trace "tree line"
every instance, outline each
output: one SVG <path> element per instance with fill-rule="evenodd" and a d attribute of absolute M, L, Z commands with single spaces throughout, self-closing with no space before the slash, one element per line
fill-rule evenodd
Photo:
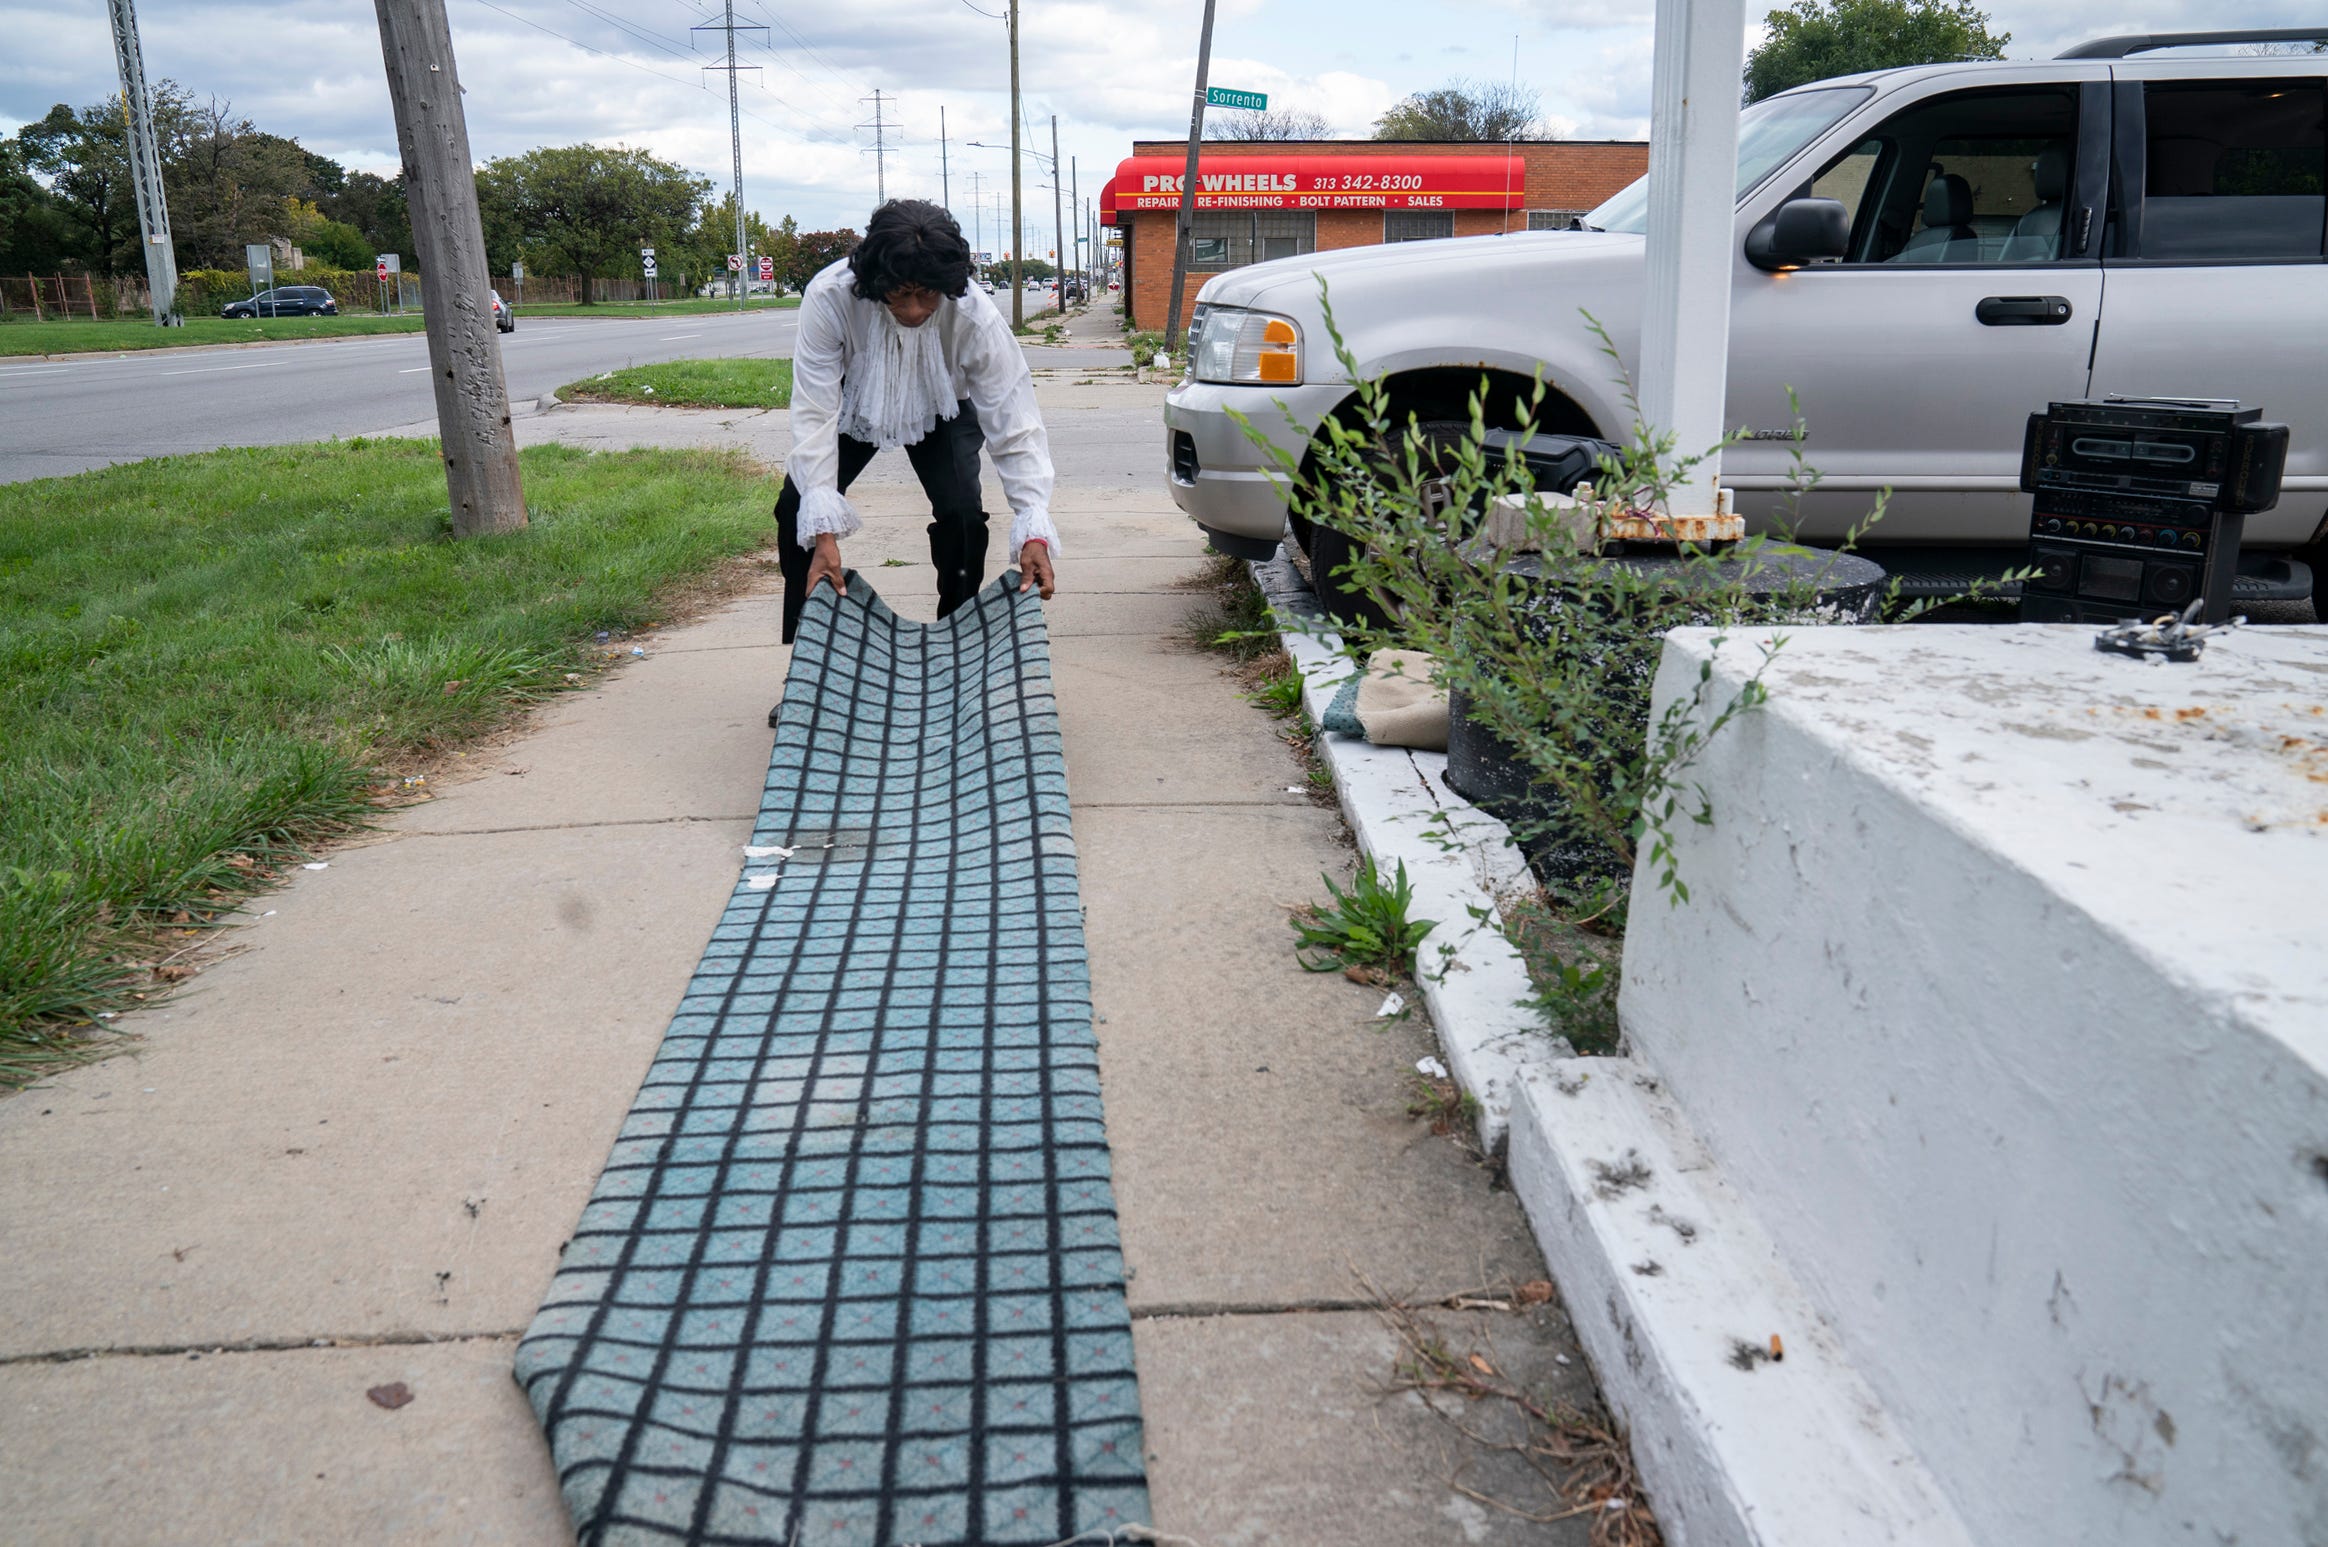
<path fill-rule="evenodd" d="M 299 247 L 309 263 L 329 270 L 369 270 L 377 254 L 396 253 L 408 272 L 416 265 L 404 178 L 351 170 L 235 113 L 230 105 L 164 80 L 154 90 L 154 121 L 177 263 L 182 273 L 242 269 L 244 246 L 282 238 Z M 488 258 L 496 277 L 522 262 L 530 274 L 581 277 L 589 300 L 592 280 L 641 277 L 641 247 L 655 248 L 659 279 L 683 288 L 725 278 L 735 236 L 734 197 L 712 198 L 710 182 L 643 150 L 575 144 L 495 158 L 477 170 L 477 189 Z M 0 142 L 0 274 L 49 273 L 143 276 L 144 262 L 120 97 L 77 108 L 62 104 Z M 745 236 L 751 253 L 772 256 L 778 281 L 795 289 L 856 244 L 854 230 L 801 231 L 790 215 L 773 225 L 747 211 Z"/>
<path fill-rule="evenodd" d="M 284 236 L 327 267 L 368 267 L 376 251 L 410 252 L 411 236 L 402 180 L 349 170 L 287 138 L 261 130 L 217 98 L 204 99 L 166 79 L 154 88 L 154 124 L 178 265 L 182 270 L 241 268 L 243 245 Z M 142 274 L 144 266 L 121 99 L 118 94 L 79 109 L 61 104 L 0 143 L 0 273 L 73 271 L 102 275 Z"/>

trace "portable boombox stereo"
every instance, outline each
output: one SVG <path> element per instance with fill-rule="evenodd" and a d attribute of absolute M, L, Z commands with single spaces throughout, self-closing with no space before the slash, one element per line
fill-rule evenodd
<path fill-rule="evenodd" d="M 2221 622 L 2229 613 L 2245 515 L 2270 509 L 2278 499 L 2289 439 L 2287 426 L 2260 422 L 2260 410 L 2221 400 L 2111 399 L 2054 403 L 2028 420 L 2019 486 L 2034 495 L 2027 564 L 2037 573 L 2022 583 L 2022 621 L 2119 621 L 2181 612 L 2203 598 L 2200 621 Z"/>

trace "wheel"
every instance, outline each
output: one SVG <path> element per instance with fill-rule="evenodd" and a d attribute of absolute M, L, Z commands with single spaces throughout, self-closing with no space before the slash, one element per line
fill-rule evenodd
<path fill-rule="evenodd" d="M 1325 612 L 1390 631 L 1395 625 L 1395 616 L 1376 595 L 1354 586 L 1342 572 L 1362 550 L 1362 546 L 1346 534 L 1294 514 L 1293 527 L 1309 558 L 1313 585 Z M 1434 499 L 1434 486 L 1442 481 L 1431 477 L 1431 463 L 1437 460 L 1440 448 L 1460 441 L 1468 432 L 1468 425 L 1451 422 L 1425 421 L 1421 426 L 1429 445 L 1424 468 L 1423 491 L 1426 500 Z M 1436 502 L 1444 504 L 1444 494 L 1437 494 Z M 1469 525 L 1458 516 L 1457 525 Z"/>
<path fill-rule="evenodd" d="M 1333 617 L 1365 624 L 1378 629 L 1389 630 L 1395 620 L 1373 595 L 1354 586 L 1342 571 L 1364 550 L 1347 535 L 1326 526 L 1312 524 L 1307 551 L 1314 588 L 1324 610 Z"/>

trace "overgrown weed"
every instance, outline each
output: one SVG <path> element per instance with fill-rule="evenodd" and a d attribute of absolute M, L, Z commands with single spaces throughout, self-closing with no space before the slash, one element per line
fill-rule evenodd
<path fill-rule="evenodd" d="M 1296 954 L 1305 970 L 1316 972 L 1344 970 L 1354 966 L 1386 968 L 1400 975 L 1412 975 L 1415 952 L 1437 921 L 1410 917 L 1414 891 L 1402 860 L 1389 880 L 1382 878 L 1372 858 L 1361 855 L 1352 885 L 1346 890 L 1328 877 L 1321 877 L 1331 898 L 1328 905 L 1307 905 L 1295 911 L 1289 923 L 1297 935 Z"/>

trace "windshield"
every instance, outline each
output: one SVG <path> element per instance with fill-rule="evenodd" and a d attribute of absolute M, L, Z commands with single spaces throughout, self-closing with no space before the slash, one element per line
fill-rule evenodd
<path fill-rule="evenodd" d="M 1757 102 L 1743 111 L 1739 122 L 1736 193 L 1740 198 L 1870 95 L 1870 87 L 1850 86 L 1789 93 Z M 1646 234 L 1648 210 L 1648 179 L 1644 176 L 1583 217 L 1582 224 L 1590 230 Z"/>

